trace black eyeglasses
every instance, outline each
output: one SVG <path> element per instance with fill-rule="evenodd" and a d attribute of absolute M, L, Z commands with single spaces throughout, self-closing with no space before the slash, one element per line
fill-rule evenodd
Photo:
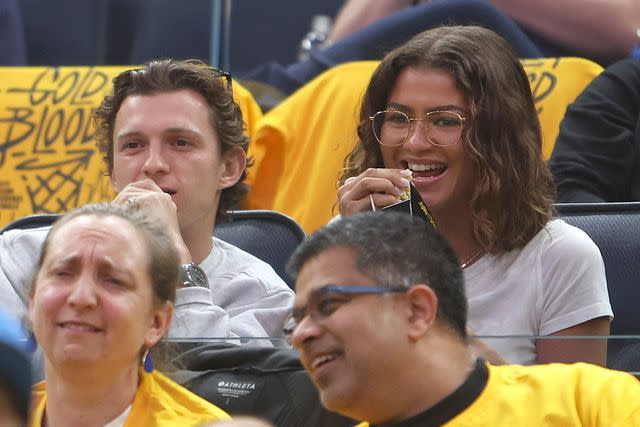
<path fill-rule="evenodd" d="M 228 89 L 232 90 L 232 77 L 231 73 L 222 70 L 217 68 L 211 67 L 211 69 L 216 75 L 217 73 L 217 77 L 221 77 L 225 79 L 226 83 Z"/>
<path fill-rule="evenodd" d="M 330 316 L 343 305 L 351 301 L 353 297 L 357 295 L 374 294 L 405 293 L 409 288 L 406 288 L 374 286 L 340 285 L 329 284 L 315 290 L 311 293 L 305 306 L 294 309 L 285 321 L 283 329 L 285 337 L 289 340 L 299 323 L 308 315 L 317 323 L 321 323 Z"/>

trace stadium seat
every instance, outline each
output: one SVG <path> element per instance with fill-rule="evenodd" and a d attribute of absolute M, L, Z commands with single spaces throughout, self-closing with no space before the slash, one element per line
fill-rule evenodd
<path fill-rule="evenodd" d="M 228 211 L 228 221 L 222 222 L 215 226 L 214 235 L 219 238 L 236 246 L 270 264 L 276 272 L 293 289 L 294 285 L 292 280 L 287 276 L 285 269 L 286 263 L 294 249 L 300 244 L 305 237 L 305 233 L 297 223 L 285 215 L 278 212 L 262 210 L 258 211 Z M 24 217 L 10 223 L 0 230 L 0 234 L 12 229 L 31 229 L 50 225 L 60 216 L 56 214 L 36 214 Z"/>
<path fill-rule="evenodd" d="M 581 204 L 556 204 L 559 216 L 567 222 L 585 231 L 600 249 L 605 265 L 609 294 L 614 316 L 611 326 L 611 335 L 640 336 L 640 202 L 622 202 L 624 203 Z M 613 339 L 609 341 L 608 365 L 617 369 L 640 371 L 640 339 L 629 339 L 623 340 Z"/>
<path fill-rule="evenodd" d="M 247 208 L 276 210 L 290 215 L 309 233 L 323 225 L 337 212 L 336 183 L 344 160 L 355 144 L 360 104 L 368 82 L 378 61 L 358 61 L 337 66 L 325 72 L 298 90 L 273 109 L 265 114 L 259 124 L 250 151 L 256 162 L 249 174 L 248 181 L 252 188 L 246 203 Z M 546 159 L 550 155 L 565 109 L 580 92 L 602 69 L 598 64 L 579 58 L 545 58 L 522 60 L 530 81 L 543 132 L 543 151 Z"/>
<path fill-rule="evenodd" d="M 236 246 L 250 253 L 271 265 L 279 276 L 288 284 L 290 288 L 294 290 L 294 283 L 285 270 L 286 263 L 295 249 L 305 239 L 305 234 L 303 230 L 293 219 L 279 212 L 266 210 L 238 210 L 229 212 L 230 221 L 216 224 L 214 231 L 215 236 Z"/>
<path fill-rule="evenodd" d="M 543 155 L 546 160 L 550 157 L 559 131 L 559 126 L 567 108 L 593 79 L 603 71 L 603 67 L 592 61 L 586 59 L 573 57 L 526 59 L 521 61 L 528 76 L 542 129 L 543 145 Z"/>
<path fill-rule="evenodd" d="M 0 235 L 7 231 L 15 229 L 23 229 L 23 230 L 49 226 L 53 224 L 60 216 L 59 214 L 36 214 L 32 215 L 29 215 L 18 219 L 8 224 L 0 230 Z"/>
<path fill-rule="evenodd" d="M 254 165 L 248 172 L 248 183 L 251 189 L 247 199 L 247 208 L 265 208 L 269 206 L 280 206 L 284 212 L 294 218 L 309 233 L 326 223 L 336 211 L 332 210 L 336 200 L 336 183 L 343 160 L 351 150 L 356 140 L 356 127 L 361 99 L 369 79 L 378 62 L 355 62 L 335 67 L 319 76 L 290 96 L 282 103 L 264 115 L 258 126 L 255 138 L 250 147 L 250 153 L 254 159 Z"/>

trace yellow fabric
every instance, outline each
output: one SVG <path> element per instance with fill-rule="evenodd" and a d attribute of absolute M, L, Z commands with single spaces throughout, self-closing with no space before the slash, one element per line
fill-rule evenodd
<path fill-rule="evenodd" d="M 543 155 L 545 159 L 549 158 L 553 149 L 559 130 L 559 125 L 563 118 L 568 105 L 572 103 L 580 92 L 604 69 L 598 64 L 589 60 L 575 57 L 563 57 L 561 58 L 526 59 L 521 61 L 529 79 L 542 130 L 543 148 Z"/>
<path fill-rule="evenodd" d="M 248 208 L 278 210 L 292 217 L 309 233 L 322 226 L 337 213 L 336 184 L 344 160 L 356 142 L 356 129 L 362 97 L 378 61 L 363 61 L 339 65 L 325 72 L 301 88 L 264 116 L 260 122 L 249 151 L 256 163 L 249 173 L 252 186 L 245 205 Z M 547 159 L 553 148 L 560 122 L 567 107 L 581 91 L 603 69 L 597 64 L 584 59 L 569 57 L 522 60 L 530 80 L 542 127 L 544 155 Z"/>
<path fill-rule="evenodd" d="M 230 419 L 229 415 L 221 409 L 189 391 L 156 371 L 149 374 L 140 369 L 140 383 L 131 410 L 123 427 L 170 427 L 197 426 L 206 422 Z M 46 382 L 40 382 L 33 388 L 29 427 L 41 427 L 46 401 Z"/>
<path fill-rule="evenodd" d="M 487 386 L 475 402 L 464 411 L 442 426 L 448 427 L 477 426 L 560 426 L 567 427 L 574 426 L 607 427 L 640 426 L 640 382 L 629 374 L 582 363 L 571 365 L 555 364 L 526 367 L 516 365 L 489 366 L 489 381 Z M 369 427 L 367 422 L 358 425 L 357 427 Z"/>
<path fill-rule="evenodd" d="M 344 159 L 352 149 L 356 139 L 356 127 L 361 100 L 371 75 L 377 63 L 372 61 L 345 64 L 332 68 L 301 88 L 264 116 L 259 124 L 255 139 L 249 150 L 255 161 L 254 167 L 249 171 L 253 183 L 247 199 L 247 207 L 278 210 L 292 216 L 308 232 L 315 230 L 326 223 L 333 214 L 332 209 L 336 202 L 337 177 Z"/>
<path fill-rule="evenodd" d="M 132 66 L 78 67 L 0 67 L 0 228 L 18 218 L 34 213 L 60 213 L 86 203 L 111 200 L 113 195 L 109 181 L 104 175 L 104 164 L 94 145 L 92 114 L 106 94 L 112 89 L 112 77 Z M 241 108 L 249 136 L 253 136 L 262 113 L 251 93 L 235 81 L 233 85 L 234 97 Z"/>

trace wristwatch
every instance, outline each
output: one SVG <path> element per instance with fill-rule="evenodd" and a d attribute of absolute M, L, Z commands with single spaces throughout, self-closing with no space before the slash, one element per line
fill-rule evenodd
<path fill-rule="evenodd" d="M 181 267 L 181 280 L 183 287 L 200 287 L 209 288 L 208 278 L 205 272 L 199 266 L 194 263 L 190 263 L 188 264 L 183 264 Z"/>

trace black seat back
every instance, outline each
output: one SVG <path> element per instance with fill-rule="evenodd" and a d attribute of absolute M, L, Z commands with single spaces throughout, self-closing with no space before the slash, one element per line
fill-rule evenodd
<path fill-rule="evenodd" d="M 614 316 L 611 326 L 611 335 L 640 335 L 640 202 L 627 202 L 623 203 L 586 203 L 556 204 L 559 216 L 567 222 L 585 231 L 597 245 L 601 251 L 605 266 L 609 294 Z M 616 358 L 622 347 L 628 347 L 635 340 L 621 340 L 611 339 L 609 345 L 609 366 L 617 364 Z M 626 366 L 624 370 L 640 370 L 640 356 L 635 362 L 635 367 Z"/>
<path fill-rule="evenodd" d="M 279 212 L 266 210 L 239 210 L 229 212 L 228 221 L 217 224 L 214 230 L 214 235 L 219 238 L 234 245 L 271 265 L 278 275 L 293 289 L 293 282 L 286 273 L 285 266 L 291 254 L 305 237 L 304 231 L 293 219 Z M 34 214 L 19 219 L 7 225 L 0 230 L 0 234 L 11 229 L 28 229 L 51 225 L 59 216 L 58 214 Z"/>
<path fill-rule="evenodd" d="M 271 265 L 279 276 L 293 289 L 294 285 L 293 280 L 286 274 L 285 267 L 288 260 L 294 250 L 305 239 L 305 234 L 302 228 L 291 218 L 279 212 L 267 210 L 239 210 L 229 212 L 230 221 L 217 224 L 214 231 L 215 236 L 238 247 L 243 250 L 250 253 Z"/>

